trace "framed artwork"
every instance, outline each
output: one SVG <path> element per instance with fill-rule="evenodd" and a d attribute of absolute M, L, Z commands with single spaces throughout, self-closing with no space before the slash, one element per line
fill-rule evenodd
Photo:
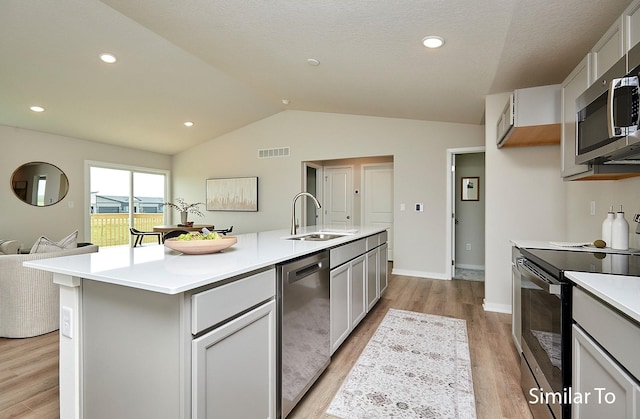
<path fill-rule="evenodd" d="M 215 211 L 258 211 L 258 177 L 239 177 L 237 178 L 215 178 L 206 180 L 206 210 Z"/>
<path fill-rule="evenodd" d="M 461 180 L 461 201 L 479 201 L 479 195 L 480 197 L 479 188 L 479 177 L 463 177 Z"/>

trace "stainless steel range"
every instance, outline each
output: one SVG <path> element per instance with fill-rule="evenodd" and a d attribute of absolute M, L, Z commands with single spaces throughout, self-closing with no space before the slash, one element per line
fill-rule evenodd
<path fill-rule="evenodd" d="M 533 414 L 535 418 L 571 418 L 571 405 L 563 402 L 563 397 L 544 397 L 549 403 L 540 403 L 541 396 L 551 393 L 562 396 L 571 389 L 571 370 L 572 360 L 571 337 L 572 315 L 572 283 L 563 277 L 565 271 L 593 272 L 611 274 L 640 275 L 640 256 L 624 254 L 560 250 L 520 249 L 522 256 L 517 259 L 517 266 L 521 276 L 521 317 L 522 335 L 521 386 Z"/>

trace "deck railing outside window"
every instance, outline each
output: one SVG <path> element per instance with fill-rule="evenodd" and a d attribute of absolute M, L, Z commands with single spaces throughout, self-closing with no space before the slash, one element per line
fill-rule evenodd
<path fill-rule="evenodd" d="M 125 213 L 120 213 L 116 214 L 91 214 L 91 242 L 103 247 L 106 246 L 125 245 L 130 243 L 129 218 L 129 214 Z M 164 215 L 161 213 L 153 213 L 149 214 L 137 213 L 134 216 L 134 228 L 143 231 L 152 231 L 154 226 L 164 224 Z M 144 243 L 157 243 L 157 238 L 153 237 L 145 237 Z"/>

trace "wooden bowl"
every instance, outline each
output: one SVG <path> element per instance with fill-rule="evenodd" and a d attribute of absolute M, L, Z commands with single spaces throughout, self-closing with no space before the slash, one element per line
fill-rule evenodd
<path fill-rule="evenodd" d="M 164 245 L 169 248 L 186 254 L 207 254 L 219 252 L 237 243 L 237 238 L 234 236 L 222 236 L 216 240 L 193 240 L 183 241 L 176 238 L 172 238 L 165 240 Z"/>

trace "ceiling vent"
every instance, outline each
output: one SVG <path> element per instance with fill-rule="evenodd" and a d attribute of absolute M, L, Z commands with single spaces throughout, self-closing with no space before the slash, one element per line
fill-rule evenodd
<path fill-rule="evenodd" d="M 290 148 L 288 147 L 279 147 L 281 148 L 261 149 L 259 151 L 259 158 L 285 157 L 289 157 L 290 153 Z"/>

